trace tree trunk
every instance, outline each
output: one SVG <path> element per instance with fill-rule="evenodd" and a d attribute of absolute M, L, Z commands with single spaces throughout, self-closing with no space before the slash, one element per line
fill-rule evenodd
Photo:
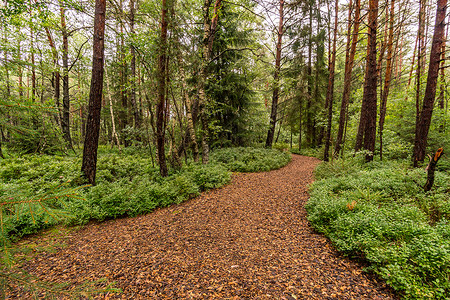
<path fill-rule="evenodd" d="M 36 96 L 36 78 L 35 63 L 34 44 L 34 31 L 31 27 L 30 29 L 30 33 L 31 49 L 30 48 L 31 54 L 31 82 L 32 86 L 31 93 L 31 98 L 34 103 Z"/>
<path fill-rule="evenodd" d="M 335 5 L 335 11 L 333 44 L 332 49 L 330 65 L 329 70 L 329 77 L 327 90 L 326 101 L 328 105 L 327 128 L 325 142 L 324 157 L 324 161 L 329 161 L 329 152 L 331 141 L 331 133 L 332 117 L 333 109 L 334 87 L 335 66 L 336 56 L 336 44 L 337 40 L 338 20 L 338 10 L 339 0 L 336 0 Z"/>
<path fill-rule="evenodd" d="M 424 192 L 430 191 L 434 183 L 434 175 L 436 166 L 438 161 L 441 157 L 443 154 L 443 148 L 439 148 L 433 157 L 430 156 L 430 160 L 428 165 L 426 169 L 427 171 L 427 181 L 424 187 Z"/>
<path fill-rule="evenodd" d="M 416 95 L 415 99 L 416 107 L 416 123 L 418 125 L 420 119 L 421 109 L 421 95 L 422 77 L 425 67 L 426 40 L 425 29 L 426 8 L 427 0 L 420 0 L 419 17 L 419 25 L 417 38 L 418 48 L 417 66 L 416 73 Z M 418 137 L 418 131 L 417 133 L 418 127 L 416 125 L 416 129 L 415 136 Z M 417 142 L 415 140 L 415 145 Z"/>
<path fill-rule="evenodd" d="M 131 59 L 130 66 L 131 73 L 130 80 L 131 89 L 130 90 L 130 101 L 133 108 L 134 120 L 134 124 L 135 128 L 140 128 L 142 120 L 137 102 L 136 101 L 136 55 L 135 51 L 134 42 L 132 41 L 130 48 Z M 135 30 L 134 26 L 135 22 L 135 0 L 130 0 L 130 29 L 132 40 L 135 36 Z"/>
<path fill-rule="evenodd" d="M 364 88 L 360 121 L 358 129 L 357 142 L 355 148 L 356 152 L 362 147 L 370 152 L 366 157 L 366 161 L 370 161 L 373 160 L 373 153 L 375 149 L 376 128 L 377 110 L 377 51 L 376 42 L 378 10 L 378 0 L 369 0 L 368 36 L 367 53 L 367 58 Z"/>
<path fill-rule="evenodd" d="M 156 125 L 157 149 L 158 160 L 160 168 L 160 172 L 161 176 L 166 177 L 168 173 L 165 154 L 165 129 L 164 131 L 166 100 L 166 67 L 167 35 L 167 28 L 168 24 L 166 16 L 168 11 L 167 7 L 166 0 L 162 0 L 161 25 L 159 57 L 158 60 L 158 101 L 156 109 L 156 116 L 157 114 Z"/>
<path fill-rule="evenodd" d="M 181 68 L 181 78 L 183 89 L 185 103 L 186 111 L 186 116 L 187 122 L 186 126 L 187 134 L 188 134 L 191 141 L 194 162 L 198 162 L 199 160 L 199 152 L 196 134 L 194 125 L 192 112 L 193 106 L 193 105 L 189 96 L 189 91 L 188 93 L 187 87 L 184 70 L 185 69 Z"/>
<path fill-rule="evenodd" d="M 84 175 L 90 184 L 95 184 L 97 157 L 97 153 L 99 136 L 102 98 L 103 80 L 104 54 L 104 40 L 105 26 L 106 0 L 96 0 L 95 8 L 94 29 L 93 52 L 92 77 L 91 82 L 89 100 L 88 115 L 86 125 L 86 133 L 83 151 L 83 160 L 81 169 Z"/>
<path fill-rule="evenodd" d="M 111 118 L 112 127 L 111 138 L 111 147 L 113 148 L 114 144 L 114 140 L 117 145 L 120 152 L 121 151 L 120 140 L 116 130 L 114 114 L 112 97 L 110 91 L 109 80 L 107 72 L 107 68 L 104 68 L 106 80 L 107 94 L 109 101 L 110 112 Z"/>
<path fill-rule="evenodd" d="M 120 50 L 119 55 L 121 63 L 120 74 L 120 88 L 121 108 L 119 112 L 119 124 L 121 130 L 125 129 L 128 125 L 128 104 L 127 91 L 126 93 L 127 87 L 127 76 L 128 78 L 127 69 L 127 65 L 125 51 L 124 30 L 124 26 L 122 21 L 120 21 L 120 44 L 119 46 Z M 122 135 L 123 141 L 123 146 L 128 147 L 130 143 L 128 139 L 125 135 Z M 119 7 L 120 16 L 123 17 L 123 2 L 124 1 L 120 0 Z"/>
<path fill-rule="evenodd" d="M 437 79 L 439 74 L 440 56 L 445 34 L 445 20 L 447 5 L 447 0 L 438 0 L 437 5 L 435 27 L 430 55 L 427 83 L 423 101 L 422 109 L 416 125 L 416 132 L 414 150 L 414 166 L 417 167 L 419 162 L 424 161 L 426 149 L 429 128 L 431 121 L 436 93 Z"/>
<path fill-rule="evenodd" d="M 309 146 L 315 146 L 313 143 L 313 128 L 312 97 L 312 56 L 312 16 L 312 1 L 308 4 L 309 6 L 309 18 L 308 41 L 308 53 L 307 76 L 307 90 L 306 113 L 306 141 Z"/>
<path fill-rule="evenodd" d="M 349 17 L 347 33 L 347 43 L 346 58 L 344 76 L 344 85 L 341 105 L 339 121 L 339 125 L 334 152 L 334 156 L 339 156 L 343 142 L 344 137 L 344 133 L 347 122 L 346 118 L 347 116 L 347 112 L 350 95 L 350 89 L 352 78 L 351 79 L 353 69 L 354 59 L 356 52 L 356 46 L 358 41 L 358 37 L 360 21 L 360 0 L 357 0 L 355 6 L 355 14 L 353 20 L 353 32 L 351 31 L 352 25 L 351 10 L 352 12 L 352 5 L 350 5 L 349 10 Z"/>
<path fill-rule="evenodd" d="M 219 11 L 222 4 L 222 0 L 215 0 L 213 19 L 209 22 L 209 8 L 212 0 L 205 0 L 203 8 L 204 14 L 204 25 L 203 48 L 203 58 L 201 70 L 201 75 L 199 87 L 199 112 L 202 125 L 202 163 L 206 165 L 209 161 L 209 121 L 207 116 L 206 105 L 208 101 L 205 90 L 208 74 L 207 68 L 212 56 L 213 45 L 218 23 Z"/>
<path fill-rule="evenodd" d="M 379 128 L 380 150 L 380 158 L 382 161 L 383 147 L 383 130 L 386 113 L 387 105 L 387 100 L 389 93 L 390 86 L 392 73 L 393 63 L 392 65 L 393 57 L 393 42 L 394 28 L 395 6 L 395 0 L 391 0 L 391 3 L 389 17 L 389 25 L 388 42 L 387 46 L 388 50 L 387 54 L 386 71 L 383 91 L 381 97 L 380 109 Z"/>
<path fill-rule="evenodd" d="M 276 56 L 275 61 L 274 84 L 274 88 L 272 98 L 272 104 L 270 118 L 270 123 L 265 146 L 271 149 L 273 141 L 277 119 L 277 113 L 279 94 L 279 78 L 281 67 L 281 62 L 282 40 L 284 32 L 284 0 L 279 0 L 279 23 L 277 35 Z"/>
<path fill-rule="evenodd" d="M 441 58 L 441 65 L 440 69 L 441 73 L 440 92 L 439 97 L 439 108 L 442 110 L 446 109 L 445 108 L 445 99 L 446 81 L 445 70 L 446 46 L 446 42 L 442 43 Z M 444 41 L 446 41 L 447 41 L 449 28 L 447 25 Z"/>
<path fill-rule="evenodd" d="M 56 119 L 59 126 L 61 124 L 60 103 L 60 76 L 58 58 L 58 53 L 55 45 L 50 31 L 48 27 L 45 27 L 45 29 L 48 41 L 52 51 L 53 65 L 54 70 L 53 71 L 53 82 L 54 94 L 55 104 L 58 111 L 58 113 Z M 21 77 L 20 80 L 21 82 Z"/>
<path fill-rule="evenodd" d="M 299 100 L 299 135 L 298 144 L 298 148 L 299 154 L 302 149 L 301 147 L 302 141 L 302 127 L 303 109 L 303 101 L 300 95 Z"/>
<path fill-rule="evenodd" d="M 62 115 L 61 124 L 64 139 L 66 143 L 66 147 L 69 149 L 73 149 L 70 131 L 70 105 L 69 84 L 69 80 L 68 49 L 68 34 L 66 25 L 64 4 L 60 1 L 61 26 L 63 42 L 63 55 L 62 59 L 63 65 L 63 111 Z"/>

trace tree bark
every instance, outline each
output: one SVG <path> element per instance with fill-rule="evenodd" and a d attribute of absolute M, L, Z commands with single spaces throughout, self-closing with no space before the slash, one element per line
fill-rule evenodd
<path fill-rule="evenodd" d="M 131 87 L 130 92 L 130 101 L 133 108 L 134 124 L 135 128 L 140 128 L 142 120 L 137 102 L 136 101 L 136 53 L 133 40 L 135 35 L 135 0 L 130 0 L 130 29 L 132 40 L 130 47 L 131 60 L 130 65 L 131 76 L 130 77 L 130 83 Z"/>
<path fill-rule="evenodd" d="M 105 26 L 106 4 L 106 0 L 96 0 L 95 7 L 94 29 L 93 52 L 92 77 L 90 88 L 88 115 L 86 125 L 86 133 L 83 151 L 83 160 L 81 169 L 84 175 L 90 184 L 95 184 L 97 157 L 98 142 L 99 138 L 102 97 L 103 81 L 104 55 L 104 40 Z"/>
<path fill-rule="evenodd" d="M 428 165 L 426 169 L 427 171 L 427 181 L 424 187 L 424 192 L 430 191 L 434 183 L 434 175 L 437 163 L 443 154 L 443 148 L 439 148 L 433 157 L 430 156 L 430 160 Z"/>
<path fill-rule="evenodd" d="M 275 60 L 274 83 L 274 88 L 272 96 L 272 102 L 270 118 L 270 123 L 268 132 L 265 146 L 271 149 L 273 141 L 277 119 L 277 112 L 279 96 L 279 77 L 281 69 L 281 62 L 282 40 L 284 32 L 284 0 L 279 0 L 279 23 L 277 35 L 276 55 Z"/>
<path fill-rule="evenodd" d="M 58 58 L 58 53 L 53 39 L 50 31 L 48 27 L 45 27 L 45 29 L 48 41 L 52 51 L 53 65 L 54 70 L 53 71 L 53 82 L 54 94 L 55 104 L 58 111 L 58 112 L 56 119 L 59 126 L 61 124 L 60 103 L 60 76 Z M 20 79 L 20 86 L 21 84 L 21 77 Z M 18 88 L 21 89 L 21 87 Z"/>
<path fill-rule="evenodd" d="M 420 119 L 421 109 L 421 95 L 422 77 L 425 67 L 426 40 L 425 29 L 426 8 L 427 0 L 420 0 L 419 17 L 419 25 L 417 38 L 418 50 L 417 62 L 416 77 L 416 95 L 415 99 L 416 107 L 416 123 L 418 124 Z M 416 124 L 416 130 L 415 135 L 417 138 L 418 134 L 418 129 Z M 415 145 L 417 142 L 415 140 Z"/>
<path fill-rule="evenodd" d="M 378 0 L 369 0 L 368 38 L 367 53 L 367 58 L 363 96 L 360 120 L 355 150 L 359 151 L 362 147 L 370 152 L 366 156 L 366 161 L 370 161 L 373 160 L 373 153 L 375 149 L 376 128 L 377 110 L 377 52 L 376 43 L 378 11 Z"/>
<path fill-rule="evenodd" d="M 348 24 L 347 35 L 347 43 L 346 58 L 344 76 L 344 85 L 341 105 L 339 121 L 339 125 L 334 152 L 334 156 L 338 157 L 341 150 L 343 144 L 344 134 L 347 122 L 347 112 L 350 95 L 350 89 L 352 78 L 351 79 L 353 69 L 354 59 L 356 52 L 356 47 L 358 40 L 360 20 L 360 0 L 357 0 L 355 6 L 355 14 L 353 20 L 353 31 L 351 31 L 352 25 L 351 10 L 352 12 L 352 5 L 350 5 L 349 10 Z"/>
<path fill-rule="evenodd" d="M 329 70 L 329 77 L 327 90 L 326 101 L 328 105 L 327 128 L 325 141 L 324 156 L 324 161 L 329 161 L 329 152 L 331 141 L 331 133 L 332 117 L 333 109 L 334 87 L 335 66 L 336 56 L 337 30 L 338 30 L 338 12 L 339 0 L 336 0 L 335 5 L 335 11 L 333 44 L 332 49 L 330 65 Z"/>
<path fill-rule="evenodd" d="M 61 25 L 63 45 L 63 49 L 62 53 L 63 55 L 62 59 L 63 67 L 63 110 L 62 114 L 61 125 L 65 142 L 68 149 L 73 149 L 70 131 L 70 107 L 69 80 L 68 49 L 68 34 L 66 25 L 64 4 L 60 0 L 60 11 Z"/>
<path fill-rule="evenodd" d="M 394 28 L 395 6 L 395 0 L 391 0 L 391 3 L 389 17 L 389 25 L 388 42 L 387 46 L 388 50 L 387 55 L 386 70 L 383 91 L 381 97 L 380 109 L 379 128 L 380 150 L 380 158 L 382 161 L 383 147 L 383 131 L 385 118 L 386 114 L 387 104 L 387 100 L 389 93 L 392 74 L 392 70 L 393 66 L 392 62 L 393 60 L 393 44 Z"/>
<path fill-rule="evenodd" d="M 312 73 L 312 16 L 312 7 L 313 3 L 309 2 L 309 18 L 308 41 L 308 53 L 307 76 L 307 90 L 306 113 L 306 141 L 309 146 L 315 146 L 313 142 L 313 124 L 312 101 L 313 97 L 312 92 L 312 80 L 313 82 Z"/>
<path fill-rule="evenodd" d="M 445 105 L 445 100 L 446 80 L 445 71 L 446 51 L 446 42 L 448 37 L 448 33 L 449 27 L 447 26 L 443 45 L 442 43 L 441 58 L 441 64 L 440 68 L 441 74 L 440 91 L 439 98 L 439 108 L 444 111 Z"/>
<path fill-rule="evenodd" d="M 119 151 L 121 151 L 120 140 L 116 130 L 115 120 L 113 107 L 113 103 L 110 90 L 108 74 L 107 73 L 107 68 L 105 68 L 105 75 L 108 99 L 109 99 L 109 103 L 111 119 L 112 126 L 111 139 L 111 148 L 113 148 L 114 144 L 114 139 L 118 147 Z"/>
<path fill-rule="evenodd" d="M 445 20 L 447 5 L 447 0 L 437 0 L 437 6 L 435 27 L 430 55 L 427 83 L 423 101 L 423 105 L 416 126 L 416 132 L 414 150 L 414 166 L 417 167 L 419 162 L 424 161 L 427 143 L 428 133 L 431 121 L 436 93 L 437 79 L 439 75 L 440 58 L 442 46 L 444 42 L 445 30 Z"/>
<path fill-rule="evenodd" d="M 166 67 L 167 35 L 167 28 L 168 24 L 166 16 L 168 10 L 166 0 L 162 0 L 161 24 L 159 57 L 158 58 L 158 100 L 156 110 L 156 126 L 157 148 L 158 160 L 160 168 L 160 172 L 161 176 L 166 177 L 168 173 L 165 154 L 165 130 L 164 122 L 165 124 L 166 92 Z"/>

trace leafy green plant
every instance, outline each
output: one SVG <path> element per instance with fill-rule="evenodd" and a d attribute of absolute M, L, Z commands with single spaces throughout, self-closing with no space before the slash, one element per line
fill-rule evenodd
<path fill-rule="evenodd" d="M 291 157 L 289 153 L 281 152 L 277 150 L 260 148 L 239 147 L 235 148 L 225 148 L 214 151 L 211 155 L 212 160 L 225 164 L 231 171 L 244 172 L 254 172 L 267 171 L 280 168 L 286 165 L 290 161 Z"/>
<path fill-rule="evenodd" d="M 79 190 L 83 187 L 77 188 L 71 188 L 66 184 L 57 184 L 46 192 L 40 193 L 31 197 L 24 196 L 19 193 L 5 195 L 4 190 L 0 195 L 0 245 L 3 249 L 0 253 L 0 299 L 6 299 L 6 291 L 18 285 L 23 292 L 27 292 L 34 297 L 56 299 L 61 296 L 72 297 L 89 297 L 96 294 L 107 292 L 118 292 L 119 290 L 113 288 L 113 283 L 105 284 L 105 288 L 98 288 L 97 285 L 100 281 L 92 282 L 87 282 L 74 288 L 68 288 L 67 284 L 57 284 L 43 281 L 17 267 L 12 252 L 20 252 L 21 250 L 16 247 L 10 248 L 10 241 L 28 234 L 34 233 L 42 229 L 60 222 L 67 217 L 67 212 L 64 208 L 68 207 L 68 202 L 72 199 L 80 199 L 79 194 Z"/>
<path fill-rule="evenodd" d="M 338 249 L 349 256 L 364 257 L 370 264 L 369 270 L 375 272 L 407 299 L 448 299 L 450 295 L 450 228 L 448 224 L 449 200 L 448 194 L 450 176 L 449 172 L 437 172 L 435 188 L 429 192 L 424 192 L 422 186 L 426 179 L 426 174 L 422 169 L 408 169 L 409 161 L 398 161 L 363 163 L 360 157 L 356 156 L 321 164 L 316 170 L 317 181 L 311 186 L 311 197 L 306 205 L 309 220 L 316 230 L 327 235 Z"/>

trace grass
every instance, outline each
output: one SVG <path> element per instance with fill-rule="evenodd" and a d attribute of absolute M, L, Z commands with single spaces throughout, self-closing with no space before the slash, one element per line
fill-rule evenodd
<path fill-rule="evenodd" d="M 374 272 L 380 276 L 406 299 L 450 299 L 450 169 L 445 168 L 446 164 L 442 165 L 436 175 L 435 187 L 429 192 L 423 192 L 423 186 L 426 181 L 426 172 L 422 169 L 409 169 L 410 162 L 406 160 L 393 160 L 386 162 L 363 163 L 363 156 L 358 156 L 321 164 L 316 170 L 316 181 L 311 187 L 311 197 L 306 206 L 309 220 L 315 229 L 329 237 L 338 249 L 349 256 L 362 257 L 370 263 L 368 270 Z"/>

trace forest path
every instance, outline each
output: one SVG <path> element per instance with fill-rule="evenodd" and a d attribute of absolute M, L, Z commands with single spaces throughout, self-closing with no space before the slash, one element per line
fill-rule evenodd
<path fill-rule="evenodd" d="M 105 277 L 123 290 L 123 294 L 108 294 L 107 299 L 328 299 L 395 299 L 389 288 L 362 272 L 361 266 L 339 255 L 326 238 L 314 232 L 308 224 L 303 206 L 307 199 L 307 185 L 312 182 L 312 173 L 318 159 L 294 155 L 292 160 L 286 167 L 269 172 L 233 175 L 232 183 L 220 189 L 212 190 L 182 204 L 158 210 L 148 215 L 93 224 L 71 233 L 66 246 L 53 253 L 40 253 L 23 267 L 45 280 L 78 283 Z"/>

